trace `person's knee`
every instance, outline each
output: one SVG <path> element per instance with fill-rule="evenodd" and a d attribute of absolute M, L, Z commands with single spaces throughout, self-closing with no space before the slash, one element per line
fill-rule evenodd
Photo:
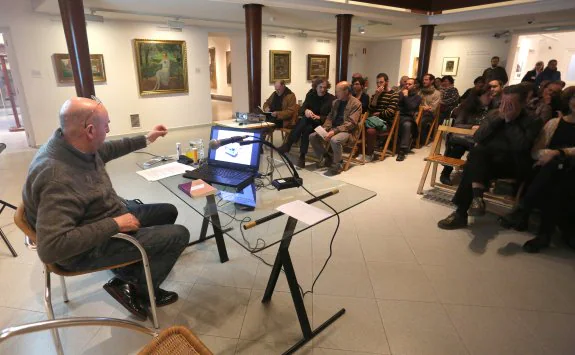
<path fill-rule="evenodd" d="M 174 224 L 178 216 L 178 211 L 176 207 L 174 205 L 170 204 L 166 204 L 164 208 L 164 212 L 167 220 L 168 220 L 169 224 Z"/>
<path fill-rule="evenodd" d="M 175 248 L 179 249 L 179 250 L 183 251 L 189 242 L 190 237 L 190 233 L 188 229 L 184 226 L 180 225 L 173 225 L 170 232 L 171 236 L 171 240 Z"/>

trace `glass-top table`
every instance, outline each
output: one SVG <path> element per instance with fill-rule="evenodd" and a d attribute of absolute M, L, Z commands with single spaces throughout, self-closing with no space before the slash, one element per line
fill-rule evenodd
<path fill-rule="evenodd" d="M 256 253 L 279 243 L 276 256 L 262 301 L 264 303 L 270 302 L 280 273 L 284 271 L 303 335 L 301 340 L 283 354 L 292 354 L 316 336 L 345 313 L 345 308 L 340 310 L 315 329 L 312 329 L 303 300 L 304 295 L 298 283 L 289 252 L 289 248 L 293 238 L 306 237 L 305 230 L 322 223 L 376 196 L 375 192 L 304 169 L 298 170 L 298 174 L 303 180 L 303 187 L 293 188 L 278 191 L 271 184 L 271 177 L 288 177 L 292 175 L 284 163 L 273 159 L 260 159 L 267 168 L 264 177 L 255 181 L 256 191 L 256 205 L 254 210 L 249 211 L 236 208 L 234 203 L 223 199 L 220 193 L 198 198 L 192 198 L 180 189 L 179 185 L 191 182 L 180 174 L 159 180 L 163 186 L 204 218 L 199 240 L 191 241 L 190 246 L 215 237 L 221 262 L 226 262 L 228 258 L 223 235 L 227 236 L 252 253 Z M 329 213 L 328 217 L 312 225 L 307 225 L 277 211 L 277 207 L 286 203 L 297 200 L 308 202 L 315 198 L 316 201 L 311 204 Z M 214 185 L 221 192 L 235 192 L 235 189 Z M 207 236 L 207 227 L 211 224 L 214 232 L 212 236 Z M 251 223 L 256 226 L 247 228 Z"/>

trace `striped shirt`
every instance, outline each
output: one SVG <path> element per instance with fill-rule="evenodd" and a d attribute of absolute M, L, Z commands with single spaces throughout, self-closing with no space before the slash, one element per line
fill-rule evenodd
<path fill-rule="evenodd" d="M 387 121 L 393 120 L 396 112 L 398 108 L 398 99 L 399 97 L 397 92 L 391 90 L 386 92 L 382 92 L 378 97 L 375 93 L 371 98 L 369 108 L 370 115 L 373 115 L 375 113 L 379 113 L 379 117 Z"/>

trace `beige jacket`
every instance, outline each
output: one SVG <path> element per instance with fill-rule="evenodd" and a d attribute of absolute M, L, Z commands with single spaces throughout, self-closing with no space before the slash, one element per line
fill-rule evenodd
<path fill-rule="evenodd" d="M 333 127 L 333 121 L 336 117 L 338 108 L 340 101 L 339 99 L 334 100 L 332 104 L 332 108 L 323 125 L 324 128 L 328 131 L 333 128 L 335 134 L 342 132 L 346 132 L 351 133 L 355 130 L 359 123 L 362 112 L 362 105 L 361 101 L 354 97 L 350 95 L 344 110 L 343 124 L 337 127 Z"/>
<path fill-rule="evenodd" d="M 541 131 L 532 149 L 532 155 L 533 159 L 538 160 L 540 156 L 549 151 L 548 147 L 557 128 L 561 118 L 555 118 L 550 120 L 549 120 Z M 575 156 L 575 147 L 561 149 L 568 156 Z"/>
<path fill-rule="evenodd" d="M 277 113 L 277 119 L 282 120 L 287 120 L 291 119 L 293 115 L 297 110 L 297 102 L 295 94 L 290 90 L 287 87 L 282 99 L 282 110 Z M 274 91 L 266 101 L 263 106 L 263 110 L 267 111 L 271 105 L 273 101 L 274 96 L 278 94 Z"/>
<path fill-rule="evenodd" d="M 439 107 L 441 100 L 441 92 L 438 90 L 434 88 L 432 93 L 428 94 L 424 94 L 424 92 L 420 90 L 419 94 L 422 98 L 422 100 L 421 105 L 428 106 L 432 107 L 431 108 L 431 112 L 435 112 L 438 107 Z"/>

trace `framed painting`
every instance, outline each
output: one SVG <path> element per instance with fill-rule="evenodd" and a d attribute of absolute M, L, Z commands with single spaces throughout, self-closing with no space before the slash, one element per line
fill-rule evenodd
<path fill-rule="evenodd" d="M 188 88 L 187 65 L 186 46 L 185 41 L 167 40 L 134 39 L 134 43 L 136 59 L 136 65 L 140 95 L 180 93 L 188 93 Z"/>
<path fill-rule="evenodd" d="M 217 89 L 217 83 L 216 62 L 216 51 L 215 47 L 210 47 L 209 50 L 209 68 L 210 84 L 210 88 L 213 89 Z"/>
<path fill-rule="evenodd" d="M 231 84 L 231 51 L 226 51 L 226 70 L 227 80 L 227 84 Z"/>
<path fill-rule="evenodd" d="M 270 75 L 270 84 L 278 80 L 283 80 L 288 84 L 291 80 L 291 51 L 270 50 L 270 61 L 269 65 Z"/>
<path fill-rule="evenodd" d="M 53 54 L 54 63 L 56 70 L 56 75 L 58 83 L 74 83 L 72 68 L 70 59 L 69 54 Z M 94 54 L 90 56 L 93 79 L 94 82 L 106 82 L 106 76 L 103 55 L 101 54 Z"/>
<path fill-rule="evenodd" d="M 456 76 L 458 71 L 459 59 L 459 57 L 444 57 L 443 59 L 443 63 L 441 75 L 445 75 Z"/>
<path fill-rule="evenodd" d="M 307 57 L 307 80 L 311 80 L 315 77 L 319 77 L 325 79 L 329 79 L 329 73 L 330 55 L 308 54 Z"/>
<path fill-rule="evenodd" d="M 419 63 L 419 57 L 414 57 L 413 60 L 412 67 L 411 78 L 417 78 L 417 74 Z"/>

